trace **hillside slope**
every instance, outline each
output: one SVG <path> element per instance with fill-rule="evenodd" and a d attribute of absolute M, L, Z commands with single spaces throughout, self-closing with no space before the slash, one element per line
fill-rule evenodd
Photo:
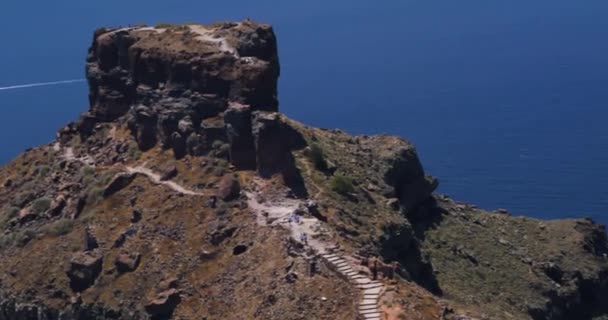
<path fill-rule="evenodd" d="M 604 300 L 608 290 L 608 244 L 604 228 L 588 220 L 546 221 L 511 216 L 506 212 L 487 212 L 434 193 L 439 181 L 425 173 L 412 143 L 393 136 L 351 136 L 339 130 L 311 128 L 278 113 L 277 82 L 280 71 L 275 34 L 270 26 L 249 21 L 238 23 L 97 29 L 87 57 L 90 109 L 60 130 L 54 143 L 28 150 L 0 169 L 0 319 L 547 319 L 600 319 L 608 314 Z"/>

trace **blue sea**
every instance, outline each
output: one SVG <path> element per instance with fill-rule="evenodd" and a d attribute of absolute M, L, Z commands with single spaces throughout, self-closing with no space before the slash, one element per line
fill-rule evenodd
<path fill-rule="evenodd" d="M 148 23 L 255 19 L 273 24 L 278 37 L 282 69 L 280 88 L 281 110 L 293 118 L 310 125 L 332 128 L 337 127 L 354 134 L 390 133 L 406 137 L 416 145 L 426 170 L 441 180 L 440 192 L 487 209 L 506 208 L 515 214 L 544 218 L 589 217 L 608 224 L 608 40 L 608 2 L 596 0 L 582 1 L 549 0 L 527 1 L 411 1 L 407 0 L 377 1 L 346 0 L 326 1 L 214 1 L 64 1 L 46 2 L 31 1 L 5 2 L 0 15 L 0 37 L 4 45 L 0 55 L 0 87 L 83 77 L 86 51 L 96 27 Z M 28 147 L 50 142 L 58 128 L 88 108 L 86 83 L 0 91 L 0 163 L 5 163 Z"/>

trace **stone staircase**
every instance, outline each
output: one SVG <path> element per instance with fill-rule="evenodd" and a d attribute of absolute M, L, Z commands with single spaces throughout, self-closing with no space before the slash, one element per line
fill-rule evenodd
<path fill-rule="evenodd" d="M 379 300 L 384 292 L 384 287 L 381 282 L 372 280 L 369 278 L 356 272 L 349 261 L 339 254 L 335 253 L 324 253 L 321 256 L 329 265 L 339 273 L 348 279 L 348 281 L 360 289 L 362 293 L 362 297 L 357 306 L 362 320 L 382 320 L 382 315 L 379 306 Z"/>

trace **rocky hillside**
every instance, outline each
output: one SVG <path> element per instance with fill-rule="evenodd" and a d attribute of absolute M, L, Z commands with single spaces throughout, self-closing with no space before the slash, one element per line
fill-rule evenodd
<path fill-rule="evenodd" d="M 278 113 L 277 82 L 280 72 L 276 38 L 270 26 L 250 21 L 204 25 L 160 25 L 96 30 L 86 61 L 90 108 L 76 120 L 58 131 L 55 142 L 29 150 L 0 169 L 0 319 L 370 319 L 608 319 L 608 244 L 604 227 L 587 220 L 543 221 L 509 215 L 507 211 L 488 212 L 434 193 L 439 181 L 425 173 L 412 143 L 393 136 L 351 136 L 341 131 L 311 128 Z"/>

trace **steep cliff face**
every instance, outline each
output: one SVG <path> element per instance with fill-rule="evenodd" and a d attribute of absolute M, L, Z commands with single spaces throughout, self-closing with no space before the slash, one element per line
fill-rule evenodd
<path fill-rule="evenodd" d="M 593 319 L 607 314 L 601 298 L 607 293 L 608 266 L 606 232 L 590 221 L 544 222 L 482 211 L 435 194 L 438 180 L 426 174 L 412 143 L 392 135 L 351 136 L 341 131 L 312 128 L 289 119 L 278 112 L 277 85 L 279 70 L 276 39 L 270 26 L 249 21 L 238 23 L 97 29 L 87 57 L 90 107 L 78 120 L 60 129 L 54 143 L 29 150 L 0 170 L 0 319 L 345 319 L 426 319 L 470 317 L 500 319 Z M 372 259 L 387 277 L 396 273 L 398 277 L 365 284 L 372 293 L 356 289 L 373 274 Z M 342 255 L 343 259 L 319 254 L 320 249 Z M 379 301 L 371 308 L 370 296 Z"/>

